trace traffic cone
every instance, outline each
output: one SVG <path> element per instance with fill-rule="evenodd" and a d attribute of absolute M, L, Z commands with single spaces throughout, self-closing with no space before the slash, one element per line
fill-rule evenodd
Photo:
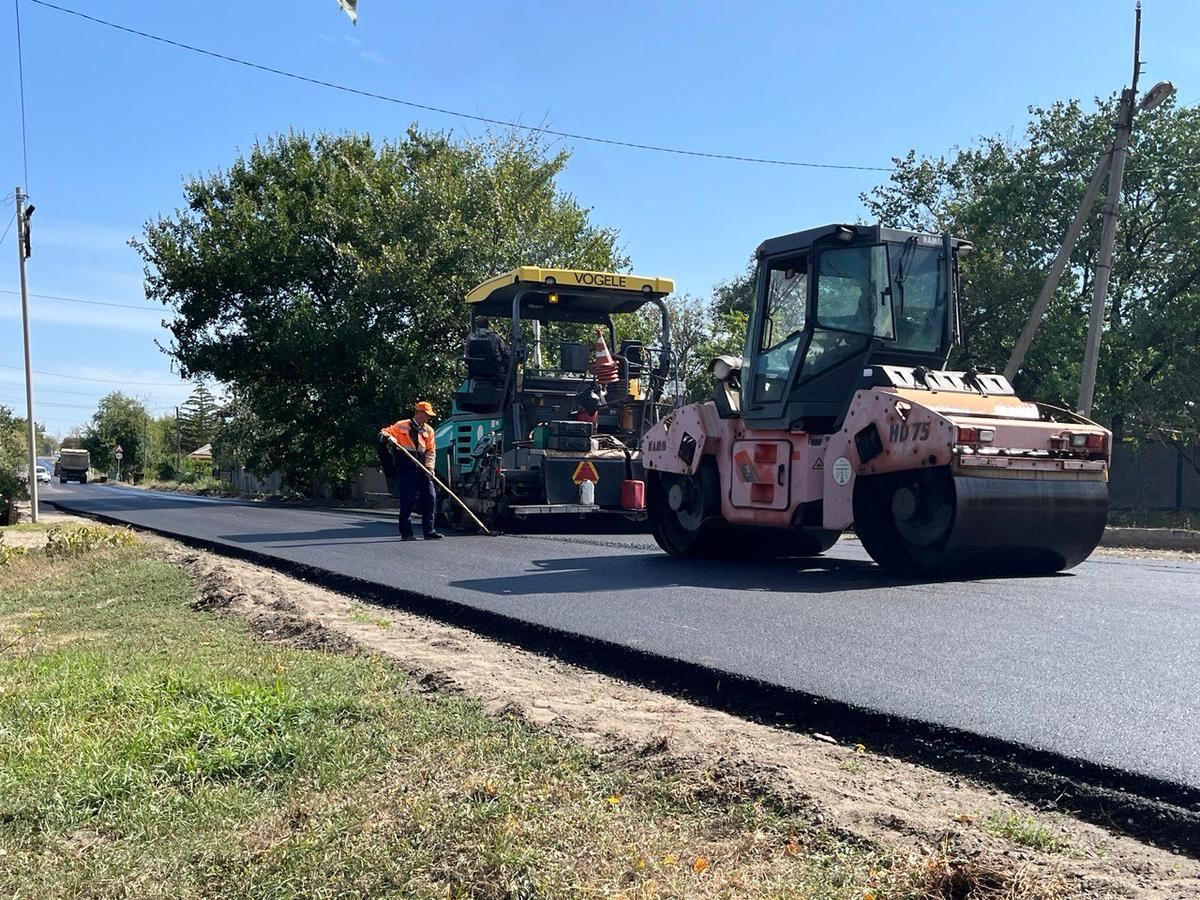
<path fill-rule="evenodd" d="M 597 329 L 594 351 L 595 359 L 591 367 L 591 371 L 596 378 L 597 382 L 603 385 L 611 384 L 617 381 L 619 376 L 619 367 L 609 351 L 601 329 Z"/>

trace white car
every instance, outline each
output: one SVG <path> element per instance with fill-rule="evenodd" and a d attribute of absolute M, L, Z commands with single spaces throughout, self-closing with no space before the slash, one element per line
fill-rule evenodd
<path fill-rule="evenodd" d="M 44 483 L 49 484 L 51 481 L 51 474 L 46 467 L 39 465 L 35 467 L 35 475 L 37 483 Z"/>

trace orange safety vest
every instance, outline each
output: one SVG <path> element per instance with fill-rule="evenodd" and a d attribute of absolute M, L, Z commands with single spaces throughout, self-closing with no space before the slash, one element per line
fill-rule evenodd
<path fill-rule="evenodd" d="M 391 436 L 402 447 L 419 457 L 423 451 L 425 467 L 432 472 L 435 462 L 436 447 L 434 431 L 428 424 L 418 427 L 409 419 L 404 419 L 384 428 L 382 432 Z M 416 431 L 417 443 L 413 441 L 413 431 Z"/>

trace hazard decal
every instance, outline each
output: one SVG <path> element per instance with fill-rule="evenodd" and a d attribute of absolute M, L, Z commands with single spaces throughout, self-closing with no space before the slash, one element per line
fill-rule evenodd
<path fill-rule="evenodd" d="M 594 463 L 589 460 L 583 460 L 577 466 L 572 477 L 572 481 L 578 485 L 585 481 L 589 481 L 595 483 L 599 483 L 599 475 Z"/>
<path fill-rule="evenodd" d="M 823 464 L 823 457 L 818 457 L 812 466 L 812 470 L 818 471 L 822 471 L 824 467 Z"/>

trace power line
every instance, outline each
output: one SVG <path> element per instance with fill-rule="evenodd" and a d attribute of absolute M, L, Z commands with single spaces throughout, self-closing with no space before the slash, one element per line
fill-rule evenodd
<path fill-rule="evenodd" d="M 160 312 L 157 309 L 145 306 L 119 303 L 107 301 L 102 301 L 56 295 L 37 293 L 30 293 L 29 296 L 44 299 L 82 304 L 122 308 L 139 310 L 145 312 Z M 19 292 L 11 289 L 0 289 L 0 293 L 20 296 Z"/>
<path fill-rule="evenodd" d="M 16 33 L 19 79 L 19 87 L 21 118 L 21 127 L 24 183 L 25 191 L 29 190 L 27 147 L 27 139 L 23 66 L 23 59 L 20 14 L 20 0 L 14 0 L 14 5 L 16 24 Z"/>
<path fill-rule="evenodd" d="M 2 245 L 15 221 L 16 216 L 15 211 L 8 224 L 2 236 L 0 236 L 0 245 Z M 9 291 L 9 293 L 20 293 L 13 291 Z"/>
<path fill-rule="evenodd" d="M 201 55 L 306 83 L 363 97 L 448 116 L 519 130 L 574 140 L 683 156 L 790 167 L 881 172 L 893 172 L 895 167 L 884 167 L 808 162 L 699 151 L 675 147 L 662 146 L 563 131 L 462 112 L 404 99 L 303 75 L 145 32 L 42 0 L 30 0 L 35 4 L 116 30 Z"/>
<path fill-rule="evenodd" d="M 58 388 L 50 388 L 39 385 L 35 387 L 35 394 L 48 393 L 99 399 L 97 395 L 104 393 L 107 389 L 98 387 L 90 391 L 75 391 Z M 0 381 L 0 389 L 8 388 L 17 389 L 21 387 L 21 382 Z M 173 406 L 173 403 L 160 402 L 153 396 L 147 396 L 145 401 L 162 406 Z"/>
<path fill-rule="evenodd" d="M 37 393 L 50 393 L 88 397 L 94 397 L 101 389 L 90 391 L 73 391 L 43 387 L 39 385 L 35 389 Z M 8 382 L 0 381 L 0 387 L 6 387 L 19 388 L 22 382 Z"/>
<path fill-rule="evenodd" d="M 168 389 L 176 386 L 170 383 L 158 382 L 144 382 L 128 380 L 113 380 L 78 376 L 42 370 L 33 370 L 35 373 L 45 375 L 83 382 L 122 385 L 150 386 Z M 10 364 L 0 363 L 0 367 L 20 371 L 24 368 Z M 180 381 L 177 386 L 187 386 L 187 382 Z"/>
<path fill-rule="evenodd" d="M 94 411 L 97 407 L 77 404 L 66 404 L 39 400 L 37 404 L 39 408 L 46 406 L 59 408 L 89 410 Z"/>

